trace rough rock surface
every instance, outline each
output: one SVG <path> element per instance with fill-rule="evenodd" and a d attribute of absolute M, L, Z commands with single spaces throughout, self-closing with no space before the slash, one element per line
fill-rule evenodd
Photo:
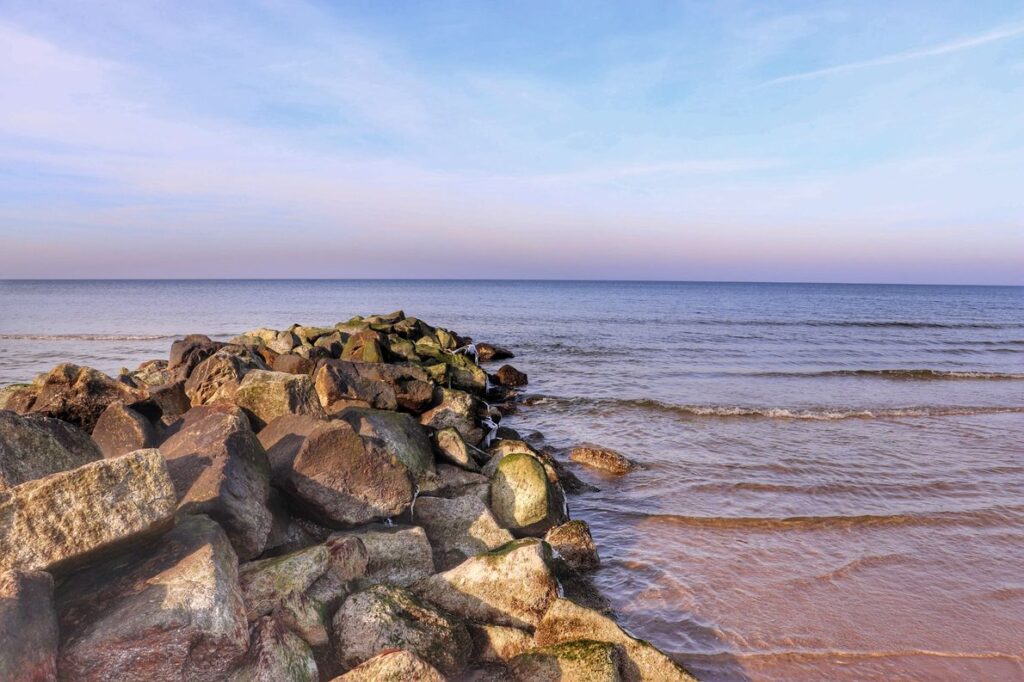
<path fill-rule="evenodd" d="M 289 595 L 276 606 L 272 615 L 283 625 L 300 636 L 308 644 L 312 647 L 325 647 L 329 641 L 329 635 L 325 619 L 326 609 L 322 603 L 301 592 L 294 592 Z"/>
<path fill-rule="evenodd" d="M 272 522 L 272 516 L 267 506 L 269 495 L 269 466 L 262 446 L 249 427 L 247 420 L 227 407 L 210 406 L 193 417 L 196 408 L 187 413 L 181 426 L 160 448 L 165 457 L 178 498 L 180 511 L 189 514 L 207 514 L 223 526 L 240 558 L 245 561 L 259 555 L 265 548 Z"/>
<path fill-rule="evenodd" d="M 439 430 L 448 427 L 453 427 L 460 433 L 465 441 L 472 445 L 479 445 L 484 435 L 483 429 L 477 424 L 476 416 L 480 407 L 478 401 L 471 394 L 455 389 L 440 388 L 435 390 L 434 400 L 435 406 L 423 413 L 420 420 L 423 425 Z"/>
<path fill-rule="evenodd" d="M 0 491 L 11 487 L 58 472 L 72 469 L 102 458 L 102 453 L 84 432 L 71 425 L 56 419 L 36 417 L 28 418 L 6 410 L 0 410 Z"/>
<path fill-rule="evenodd" d="M 545 538 L 557 555 L 571 568 L 578 571 L 584 571 L 596 569 L 600 563 L 599 556 L 588 525 L 583 520 L 573 520 L 553 528 L 546 533 Z"/>
<path fill-rule="evenodd" d="M 466 666 L 473 648 L 467 628 L 458 620 L 422 602 L 406 589 L 392 586 L 376 585 L 349 596 L 336 613 L 333 621 L 336 646 L 342 665 L 352 668 L 387 650 L 397 648 L 414 652 L 446 675 L 455 676 Z"/>
<path fill-rule="evenodd" d="M 525 630 L 505 626 L 484 624 L 468 626 L 474 643 L 473 660 L 486 663 L 504 663 L 516 656 L 534 647 L 533 636 Z"/>
<path fill-rule="evenodd" d="M 504 387 L 518 387 L 528 385 L 528 378 L 526 374 L 518 370 L 514 367 L 506 364 L 501 367 L 494 375 L 495 382 Z"/>
<path fill-rule="evenodd" d="M 402 409 L 417 413 L 429 406 L 433 395 L 433 387 L 426 372 L 413 365 L 393 365 L 335 360 L 322 362 L 315 375 L 316 390 L 322 405 L 330 413 L 337 413 L 346 407 L 361 404 L 378 409 L 391 410 Z"/>
<path fill-rule="evenodd" d="M 635 464 L 623 455 L 611 449 L 593 445 L 582 445 L 574 448 L 570 451 L 570 460 L 598 470 L 617 475 L 625 474 L 635 468 Z"/>
<path fill-rule="evenodd" d="M 53 592 L 54 582 L 50 574 L 40 571 L 15 571 L 0 572 L 0 680 L 7 682 L 37 682 L 56 679 L 56 662 L 59 639 Z"/>
<path fill-rule="evenodd" d="M 356 580 L 365 577 L 369 563 L 369 552 L 360 537 L 333 537 L 323 544 L 328 553 L 328 561 L 326 571 L 305 591 L 308 595 L 333 610 L 348 593 L 350 585 Z"/>
<path fill-rule="evenodd" d="M 435 451 L 440 459 L 470 471 L 479 471 L 479 467 L 469 447 L 457 429 L 453 427 L 444 427 L 435 433 L 433 439 Z"/>
<path fill-rule="evenodd" d="M 237 349 L 224 347 L 198 364 L 192 371 L 185 384 L 185 391 L 193 406 L 205 405 L 222 400 L 232 400 L 245 374 L 252 369 L 265 369 L 265 364 L 247 351 L 239 353 Z"/>
<path fill-rule="evenodd" d="M 291 471 L 294 460 L 305 439 L 311 432 L 326 421 L 322 418 L 306 415 L 294 415 L 290 414 L 276 418 L 265 426 L 257 436 L 265 449 L 271 470 L 271 477 L 275 485 L 283 485 Z"/>
<path fill-rule="evenodd" d="M 174 490 L 163 458 L 157 450 L 146 450 L 112 459 L 95 461 L 78 468 L 30 481 L 0 493 L 0 571 L 13 568 L 52 570 L 70 568 L 124 545 L 160 534 L 173 523 L 175 503 Z"/>
<path fill-rule="evenodd" d="M 366 550 L 368 559 L 364 577 L 357 582 L 361 586 L 372 584 L 388 584 L 400 586 L 408 586 L 416 581 L 431 575 L 435 572 L 431 546 L 423 527 L 398 526 L 390 527 L 377 525 L 335 534 L 332 538 L 356 537 L 361 540 Z"/>
<path fill-rule="evenodd" d="M 99 418 L 93 430 L 92 437 L 105 457 L 114 457 L 126 454 L 137 450 L 157 447 L 158 439 L 156 431 L 152 423 L 141 414 L 120 401 L 115 401 L 106 408 Z"/>
<path fill-rule="evenodd" d="M 294 592 L 304 592 L 327 570 L 330 556 L 326 547 L 321 544 L 282 556 L 245 563 L 239 566 L 239 584 L 249 621 L 253 621 L 272 612 L 274 608 Z"/>
<path fill-rule="evenodd" d="M 695 682 L 695 678 L 664 654 L 645 641 L 636 639 L 626 633 L 610 618 L 590 609 L 578 605 L 566 599 L 559 598 L 553 602 L 536 629 L 535 639 L 538 646 L 549 646 L 581 639 L 586 639 L 622 645 L 625 654 L 623 665 L 623 679 L 628 682 L 645 681 L 666 681 Z"/>
<path fill-rule="evenodd" d="M 491 479 L 490 497 L 491 507 L 495 515 L 504 526 L 521 534 L 530 535 L 542 534 L 560 521 L 563 513 L 561 504 L 550 484 L 544 467 L 536 457 L 523 453 L 514 453 L 501 459 Z"/>
<path fill-rule="evenodd" d="M 204 335 L 190 335 L 172 342 L 167 369 L 175 373 L 178 379 L 184 380 L 188 378 L 196 366 L 216 352 L 224 344 L 213 341 Z"/>
<path fill-rule="evenodd" d="M 235 394 L 235 402 L 256 417 L 255 428 L 259 429 L 280 416 L 292 414 L 319 417 L 324 415 L 310 378 L 306 375 L 262 370 L 252 370 L 245 375 Z"/>
<path fill-rule="evenodd" d="M 487 506 L 478 497 L 466 496 L 448 499 L 439 497 L 420 497 L 415 506 L 413 521 L 424 528 L 433 548 L 436 567 L 443 570 L 453 567 L 470 557 L 502 546 L 514 539 L 511 533 L 500 526 Z"/>
<path fill-rule="evenodd" d="M 435 668 L 426 661 L 412 652 L 403 650 L 396 650 L 379 654 L 335 679 L 331 682 L 447 682 L 445 677 Z"/>
<path fill-rule="evenodd" d="M 406 467 L 416 480 L 420 480 L 429 472 L 434 472 L 434 460 L 433 451 L 425 431 L 412 416 L 403 413 L 365 408 L 350 408 L 343 411 L 337 418 L 351 424 L 363 440 L 366 451 L 378 451 L 381 457 L 388 456 L 399 461 Z"/>
<path fill-rule="evenodd" d="M 558 584 L 549 567 L 551 559 L 550 548 L 540 540 L 524 539 L 512 542 L 496 550 L 470 558 L 454 568 L 419 581 L 412 586 L 416 594 L 441 608 L 475 623 L 504 625 L 521 628 L 534 627 L 540 622 L 549 605 L 558 596 Z"/>
<path fill-rule="evenodd" d="M 268 616 L 260 619 L 254 626 L 252 630 L 250 647 L 240 667 L 227 678 L 229 682 L 315 682 L 319 679 L 318 670 L 312 649 L 303 639 L 288 629 L 273 617 Z"/>
<path fill-rule="evenodd" d="M 247 651 L 249 640 L 244 607 L 238 587 L 236 556 L 221 528 L 206 516 L 185 517 L 155 545 L 142 552 L 126 554 L 73 575 L 57 592 L 62 642 L 59 664 L 62 680 L 81 682 L 116 680 L 213 682 L 223 680 Z"/>
<path fill-rule="evenodd" d="M 144 393 L 91 368 L 65 363 L 57 366 L 42 378 L 31 412 L 64 420 L 90 433 L 97 420 L 110 403 L 120 400 L 130 403 L 145 398 Z"/>
<path fill-rule="evenodd" d="M 317 427 L 306 437 L 294 459 L 284 487 L 293 500 L 316 519 L 333 527 L 355 526 L 377 519 L 391 518 L 403 512 L 412 502 L 414 491 L 413 477 L 407 466 L 389 451 L 385 443 L 361 437 L 348 421 L 333 421 Z"/>
<path fill-rule="evenodd" d="M 516 682 L 621 682 L 620 672 L 623 657 L 621 647 L 611 643 L 588 640 L 577 640 L 548 647 L 544 647 L 520 654 L 510 661 L 509 669 Z"/>

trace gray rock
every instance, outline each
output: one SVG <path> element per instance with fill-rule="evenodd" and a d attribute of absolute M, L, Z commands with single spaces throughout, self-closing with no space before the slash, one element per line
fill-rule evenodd
<path fill-rule="evenodd" d="M 258 430 L 271 421 L 284 415 L 306 415 L 314 417 L 321 417 L 325 416 L 314 391 L 311 379 L 307 375 L 261 370 L 253 370 L 248 372 L 242 380 L 235 394 L 235 402 L 256 417 L 254 427 Z"/>
<path fill-rule="evenodd" d="M 330 557 L 327 548 L 321 544 L 291 554 L 240 564 L 239 569 L 239 585 L 246 608 L 248 620 L 253 621 L 270 613 L 293 592 L 305 592 L 327 570 Z"/>
<path fill-rule="evenodd" d="M 435 569 L 431 545 L 423 528 L 416 526 L 396 526 L 390 527 L 379 525 L 335 534 L 332 538 L 356 537 L 360 539 L 366 550 L 368 559 L 364 577 L 356 583 L 361 586 L 376 584 L 388 584 L 400 586 L 407 586 L 434 573 Z"/>
<path fill-rule="evenodd" d="M 6 410 L 0 410 L 0 491 L 11 487 L 58 472 L 72 469 L 102 458 L 102 454 L 99 449 L 84 432 L 69 424 L 55 419 L 37 417 L 27 418 Z"/>
<path fill-rule="evenodd" d="M 415 507 L 414 521 L 425 529 L 434 552 L 435 565 L 442 570 L 456 566 L 469 557 L 501 547 L 514 539 L 511 533 L 500 526 L 487 506 L 477 497 L 467 496 L 449 499 L 437 497 L 421 497 Z"/>
<path fill-rule="evenodd" d="M 443 388 L 437 388 L 435 392 L 434 399 L 435 407 L 423 413 L 420 419 L 421 424 L 439 430 L 448 427 L 453 427 L 459 432 L 465 441 L 471 445 L 478 445 L 482 439 L 484 434 L 482 429 L 477 425 L 477 416 L 482 406 L 476 398 L 470 394 L 459 390 Z"/>
<path fill-rule="evenodd" d="M 268 616 L 258 620 L 252 631 L 250 648 L 240 666 L 227 678 L 228 682 L 317 682 L 319 678 L 317 665 L 311 648 L 302 638 L 288 629 L 275 618 Z"/>

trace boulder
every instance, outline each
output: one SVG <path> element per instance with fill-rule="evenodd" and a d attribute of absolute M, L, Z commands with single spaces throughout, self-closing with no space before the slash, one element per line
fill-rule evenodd
<path fill-rule="evenodd" d="M 138 412 L 127 406 L 120 400 L 109 405 L 99 418 L 93 431 L 93 438 L 105 457 L 115 457 L 138 450 L 158 447 L 158 437 L 153 424 Z"/>
<path fill-rule="evenodd" d="M 518 370 L 512 366 L 505 364 L 494 374 L 494 379 L 496 383 L 502 386 L 511 388 L 524 386 L 528 384 L 528 378 L 526 374 Z"/>
<path fill-rule="evenodd" d="M 351 537 L 358 538 L 363 544 L 367 553 L 367 563 L 364 577 L 356 582 L 360 586 L 379 584 L 389 584 L 404 587 L 433 574 L 435 570 L 431 545 L 423 528 L 416 526 L 387 526 L 377 525 L 335 534 L 331 539 Z"/>
<path fill-rule="evenodd" d="M 13 384 L 0 389 L 0 410 L 10 410 L 20 414 L 24 414 L 29 412 L 36 398 L 38 391 L 38 386 L 26 384 Z"/>
<path fill-rule="evenodd" d="M 57 366 L 42 378 L 30 412 L 64 420 L 90 433 L 103 411 L 114 401 L 121 400 L 129 403 L 146 398 L 144 393 L 91 368 L 65 363 Z"/>
<path fill-rule="evenodd" d="M 185 380 L 177 380 L 172 382 L 158 386 L 152 386 L 148 388 L 150 399 L 159 407 L 165 423 L 178 417 L 188 411 L 191 407 L 191 403 L 185 390 Z"/>
<path fill-rule="evenodd" d="M 438 670 L 416 654 L 405 650 L 394 650 L 379 654 L 359 665 L 341 676 L 334 678 L 331 682 L 446 682 L 446 678 Z"/>
<path fill-rule="evenodd" d="M 196 366 L 189 376 L 185 384 L 185 390 L 193 407 L 225 400 L 233 400 L 236 392 L 246 373 L 254 369 L 266 369 L 263 361 L 244 348 L 235 346 L 225 346 Z"/>
<path fill-rule="evenodd" d="M 62 642 L 59 665 L 62 679 L 83 682 L 107 680 L 135 680 L 156 682 L 165 680 L 218 681 L 225 679 L 248 650 L 249 638 L 244 606 L 238 587 L 236 556 L 221 527 L 206 516 L 181 517 L 176 527 L 165 535 L 160 543 L 134 554 L 125 554 L 71 576 L 57 592 Z"/>
<path fill-rule="evenodd" d="M 288 629 L 274 617 L 267 616 L 259 619 L 252 629 L 250 647 L 240 667 L 227 677 L 227 682 L 317 682 L 319 678 L 317 665 L 311 648 L 302 638 Z"/>
<path fill-rule="evenodd" d="M 253 621 L 272 612 L 277 605 L 283 601 L 293 592 L 304 592 L 327 570 L 330 557 L 327 548 L 323 545 L 317 545 L 291 554 L 240 564 L 239 569 L 239 585 L 246 608 L 248 620 Z"/>
<path fill-rule="evenodd" d="M 384 362 L 383 338 L 378 332 L 366 330 L 358 332 L 351 335 L 346 342 L 341 353 L 341 359 L 362 362 Z"/>
<path fill-rule="evenodd" d="M 57 673 L 56 661 L 59 642 L 57 618 L 54 603 L 54 582 L 52 576 L 46 572 L 13 570 L 0 572 L 0 680 L 7 682 L 39 682 L 56 679 Z"/>
<path fill-rule="evenodd" d="M 379 451 L 382 457 L 386 455 L 402 463 L 417 481 L 421 480 L 429 473 L 434 472 L 434 454 L 425 429 L 412 416 L 402 413 L 366 408 L 349 408 L 338 415 L 338 419 L 349 423 L 363 440 L 366 451 Z"/>
<path fill-rule="evenodd" d="M 558 584 L 550 568 L 551 552 L 546 543 L 532 538 L 512 542 L 496 550 L 470 558 L 455 568 L 431 576 L 415 583 L 412 588 L 417 595 L 443 609 L 475 623 L 502 625 L 521 628 L 532 628 L 540 622 L 549 605 L 558 595 Z"/>
<path fill-rule="evenodd" d="M 476 344 L 479 361 L 490 361 L 514 358 L 514 354 L 506 348 L 484 342 Z"/>
<path fill-rule="evenodd" d="M 474 643 L 474 650 L 473 659 L 478 662 L 489 663 L 505 663 L 520 654 L 534 647 L 533 635 L 521 629 L 504 626 L 483 624 L 469 626 L 470 633 Z"/>
<path fill-rule="evenodd" d="M 420 495 L 427 496 L 451 498 L 472 495 L 482 500 L 485 504 L 489 503 L 489 480 L 486 476 L 444 463 L 436 465 L 436 474 L 428 481 L 421 483 Z"/>
<path fill-rule="evenodd" d="M 436 431 L 433 438 L 436 453 L 440 459 L 467 470 L 477 472 L 479 468 L 470 448 L 456 428 L 449 426 Z"/>
<path fill-rule="evenodd" d="M 174 372 L 170 370 L 168 361 L 156 359 L 142 362 L 130 375 L 135 383 L 146 387 L 162 385 L 174 381 L 175 377 Z"/>
<path fill-rule="evenodd" d="M 477 399 L 468 393 L 454 389 L 438 388 L 435 392 L 434 397 L 435 407 L 422 414 L 420 421 L 423 425 L 439 430 L 449 426 L 456 429 L 467 443 L 474 446 L 479 444 L 483 437 L 484 433 L 477 423 L 477 415 L 480 411 L 481 405 Z"/>
<path fill-rule="evenodd" d="M 326 646 L 329 641 L 326 618 L 326 610 L 323 604 L 301 592 L 292 592 L 276 605 L 272 615 L 279 622 L 290 630 L 298 635 L 311 647 L 318 648 Z"/>
<path fill-rule="evenodd" d="M 539 535 L 564 520 L 563 501 L 550 483 L 544 467 L 534 456 L 523 453 L 516 453 L 502 457 L 490 481 L 490 503 L 496 517 L 503 526 L 523 535 Z"/>
<path fill-rule="evenodd" d="M 449 677 L 459 674 L 468 662 L 472 648 L 469 633 L 460 621 L 424 603 L 405 588 L 377 584 L 349 596 L 335 614 L 333 621 L 335 644 L 342 665 L 349 668 L 360 664 L 383 652 L 398 648 L 414 652 Z"/>
<path fill-rule="evenodd" d="M 102 458 L 102 453 L 86 434 L 70 424 L 59 420 L 34 416 L 27 418 L 7 410 L 0 410 L 0 491 L 11 487 L 58 472 L 72 469 Z"/>
<path fill-rule="evenodd" d="M 177 379 L 184 380 L 188 378 L 196 366 L 216 352 L 224 343 L 215 342 L 205 335 L 190 335 L 172 342 L 167 369 L 175 374 Z"/>
<path fill-rule="evenodd" d="M 419 362 L 420 358 L 415 351 L 415 344 L 411 341 L 396 334 L 392 333 L 387 336 L 387 342 L 389 354 L 392 358 L 396 358 L 401 361 L 414 362 Z"/>
<path fill-rule="evenodd" d="M 364 405 L 378 409 L 392 410 L 401 409 L 416 413 L 423 412 L 433 399 L 433 386 L 427 373 L 415 365 L 394 365 L 378 363 L 354 362 L 342 360 L 330 360 L 322 362 L 315 373 L 316 389 L 322 405 L 330 413 L 336 413 L 348 406 Z"/>
<path fill-rule="evenodd" d="M 294 353 L 287 353 L 278 356 L 273 360 L 272 369 L 276 372 L 282 372 L 301 375 L 311 375 L 315 368 L 315 363 L 310 359 Z"/>
<path fill-rule="evenodd" d="M 315 393 L 311 379 L 306 375 L 260 370 L 252 370 L 245 375 L 235 394 L 235 402 L 256 417 L 253 426 L 258 430 L 278 417 L 291 414 L 307 415 L 315 417 L 325 416 Z"/>
<path fill-rule="evenodd" d="M 330 333 L 317 338 L 314 344 L 314 348 L 322 349 L 330 358 L 339 358 L 343 349 L 347 336 L 343 336 L 339 331 L 335 330 Z"/>
<path fill-rule="evenodd" d="M 621 645 L 624 651 L 623 678 L 626 682 L 649 681 L 666 681 L 695 682 L 695 678 L 651 644 L 634 638 L 621 629 L 612 619 L 596 611 L 584 607 L 560 597 L 553 602 L 538 625 L 535 634 L 535 641 L 538 646 L 545 647 L 583 639 Z"/>
<path fill-rule="evenodd" d="M 271 478 L 275 485 L 283 485 L 290 473 L 296 456 L 306 437 L 326 421 L 318 416 L 287 414 L 272 420 L 259 432 L 258 437 L 266 451 L 271 470 Z"/>
<path fill-rule="evenodd" d="M 277 354 L 286 354 L 292 351 L 296 347 L 301 345 L 301 340 L 295 333 L 290 330 L 284 330 L 279 332 L 272 338 L 265 340 L 266 346 Z"/>
<path fill-rule="evenodd" d="M 572 569 L 579 571 L 586 571 L 596 569 L 600 564 L 599 556 L 588 525 L 583 520 L 572 520 L 551 529 L 545 534 L 545 539 L 551 546 L 554 552 Z"/>
<path fill-rule="evenodd" d="M 487 506 L 477 497 L 467 496 L 449 499 L 438 497 L 420 497 L 415 505 L 413 521 L 425 529 L 434 552 L 435 566 L 442 570 L 456 566 L 469 557 L 503 546 L 514 539 L 511 533 L 500 526 Z"/>
<path fill-rule="evenodd" d="M 306 590 L 306 594 L 315 599 L 332 611 L 349 592 L 350 584 L 366 575 L 369 562 L 369 552 L 360 537 L 334 537 L 327 540 L 323 546 L 328 550 L 328 563 L 325 572 Z"/>
<path fill-rule="evenodd" d="M 163 458 L 157 450 L 145 450 L 112 459 L 95 461 L 77 468 L 29 481 L 0 493 L 0 570 L 23 569 L 61 570 L 80 565 L 126 545 L 160 534 L 173 524 L 175 502 L 174 489 Z"/>
<path fill-rule="evenodd" d="M 480 393 L 485 390 L 488 382 L 487 373 L 464 354 L 443 353 L 438 357 L 448 367 L 447 374 L 451 385 L 457 388 L 476 393 Z"/>
<path fill-rule="evenodd" d="M 614 450 L 594 445 L 586 444 L 572 448 L 569 456 L 570 460 L 601 471 L 617 475 L 626 474 L 637 466 L 632 461 Z"/>
<path fill-rule="evenodd" d="M 303 440 L 283 487 L 294 502 L 314 518 L 332 527 L 346 527 L 395 516 L 407 509 L 413 499 L 414 481 L 412 472 L 381 439 L 362 438 L 348 421 L 332 421 L 317 427 Z"/>
<path fill-rule="evenodd" d="M 244 418 L 232 412 L 228 406 L 209 407 L 193 417 L 194 408 L 185 417 L 172 436 L 161 445 L 179 502 L 179 511 L 188 514 L 207 514 L 223 526 L 241 560 L 253 559 L 264 551 L 272 522 L 272 517 L 267 505 L 269 496 L 269 466 L 264 449 Z"/>
<path fill-rule="evenodd" d="M 521 654 L 510 660 L 509 669 L 516 682 L 621 682 L 620 670 L 623 664 L 622 648 L 615 644 L 588 640 L 577 640 L 548 647 L 539 648 Z"/>

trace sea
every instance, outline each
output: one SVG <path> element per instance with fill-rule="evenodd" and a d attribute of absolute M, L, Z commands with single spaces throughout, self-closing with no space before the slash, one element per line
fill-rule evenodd
<path fill-rule="evenodd" d="M 629 632 L 657 644 L 705 680 L 1024 680 L 1024 287 L 812 284 L 518 281 L 10 281 L 0 282 L 0 384 L 29 380 L 63 360 L 114 372 L 152 358 L 166 358 L 173 339 L 194 332 L 224 340 L 251 327 L 335 323 L 355 315 L 404 309 L 408 314 L 515 351 L 514 365 L 530 377 L 523 405 L 503 422 L 525 433 L 539 432 L 558 457 L 573 444 L 590 442 L 617 449 L 641 465 L 620 478 L 572 469 L 599 490 L 570 497 L 571 515 L 589 522 L 603 561 L 594 578 Z"/>

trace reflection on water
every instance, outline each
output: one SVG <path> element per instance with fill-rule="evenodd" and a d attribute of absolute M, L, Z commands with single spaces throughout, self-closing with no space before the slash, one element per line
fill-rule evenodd
<path fill-rule="evenodd" d="M 169 336 L 198 331 L 227 336 L 254 326 L 336 322 L 354 314 L 403 308 L 433 322 L 514 348 L 516 366 L 530 374 L 530 398 L 508 422 L 523 431 L 539 430 L 554 452 L 585 439 L 619 449 L 645 466 L 619 479 L 573 469 L 601 490 L 571 499 L 572 514 L 591 523 L 604 563 L 595 578 L 631 630 L 663 647 L 708 679 L 803 680 L 840 679 L 1024 679 L 1024 308 L 1024 289 L 1014 288 L 713 284 L 439 282 L 160 282 L 152 283 L 0 283 L 0 381 L 25 380 L 59 360 L 71 359 L 109 371 L 168 353 Z"/>

